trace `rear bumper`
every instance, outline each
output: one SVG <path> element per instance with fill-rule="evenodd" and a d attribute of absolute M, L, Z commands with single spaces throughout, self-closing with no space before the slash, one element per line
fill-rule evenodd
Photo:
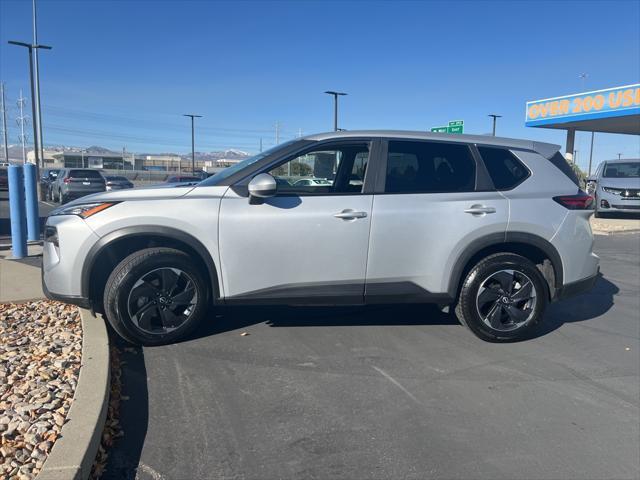
<path fill-rule="evenodd" d="M 562 300 L 591 290 L 600 276 L 599 267 L 596 274 L 590 277 L 574 282 L 569 283 L 564 285 L 560 288 L 556 290 L 556 294 L 554 300 Z"/>

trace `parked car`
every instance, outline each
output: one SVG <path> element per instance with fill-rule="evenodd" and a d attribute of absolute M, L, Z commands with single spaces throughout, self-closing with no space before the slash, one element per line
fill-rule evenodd
<path fill-rule="evenodd" d="M 41 192 L 41 196 L 43 200 L 48 201 L 52 199 L 51 188 L 57 177 L 60 169 L 46 169 L 41 172 L 40 180 Z"/>
<path fill-rule="evenodd" d="M 127 189 L 134 188 L 134 184 L 130 180 L 123 176 L 105 176 L 106 186 L 106 191 Z"/>
<path fill-rule="evenodd" d="M 332 185 L 332 182 L 330 180 L 318 178 L 304 178 L 296 181 L 293 185 L 296 186 L 308 186 L 312 187 L 321 186 L 327 187 Z"/>
<path fill-rule="evenodd" d="M 176 176 L 172 176 L 168 177 L 165 183 L 196 183 L 202 181 L 201 177 L 196 176 L 180 175 Z"/>
<path fill-rule="evenodd" d="M 8 169 L 5 167 L 0 167 L 0 190 L 8 190 Z"/>
<path fill-rule="evenodd" d="M 51 186 L 51 192 L 52 200 L 61 204 L 64 204 L 73 199 L 77 199 L 90 194 L 102 192 L 106 191 L 106 182 L 100 171 L 92 169 L 68 168 L 64 168 L 59 171 L 57 177 Z"/>
<path fill-rule="evenodd" d="M 193 187 L 182 189 L 163 187 L 96 194 L 53 211 L 46 224 L 43 263 L 43 284 L 47 297 L 103 311 L 116 332 L 129 341 L 148 345 L 170 343 L 185 337 L 200 321 L 216 317 L 205 312 L 220 305 L 253 304 L 364 304 L 421 302 L 452 306 L 460 321 L 479 337 L 493 342 L 526 339 L 542 321 L 548 303 L 591 288 L 598 275 L 599 259 L 592 251 L 593 239 L 588 219 L 593 212 L 592 197 L 579 190 L 577 177 L 554 144 L 480 136 L 388 131 L 349 131 L 314 135 L 287 142 L 221 171 Z M 335 181 L 321 193 L 317 187 L 282 185 L 272 174 L 288 171 L 287 162 L 300 163 L 302 157 L 317 177 L 331 174 Z M 363 185 L 353 185 L 355 173 Z"/>
<path fill-rule="evenodd" d="M 599 217 L 611 213 L 640 213 L 640 158 L 631 160 L 615 160 L 602 162 L 598 167 L 594 175 L 587 179 L 587 192 L 595 196 L 595 215 Z"/>

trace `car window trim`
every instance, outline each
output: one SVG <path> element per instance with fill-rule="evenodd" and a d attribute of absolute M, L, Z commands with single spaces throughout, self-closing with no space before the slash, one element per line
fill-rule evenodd
<path fill-rule="evenodd" d="M 373 180 L 377 176 L 377 172 L 371 172 L 373 165 L 375 168 L 374 157 L 374 152 L 379 150 L 375 146 L 380 143 L 379 137 L 350 137 L 344 139 L 336 138 L 319 141 L 308 141 L 299 148 L 295 150 L 288 152 L 283 156 L 271 157 L 268 162 L 262 162 L 258 168 L 252 169 L 252 172 L 245 175 L 230 187 L 236 194 L 244 197 L 248 197 L 248 184 L 253 177 L 261 173 L 267 173 L 278 166 L 292 160 L 299 156 L 314 150 L 320 150 L 323 148 L 338 144 L 344 145 L 353 144 L 361 144 L 365 143 L 369 144 L 369 159 L 362 190 L 358 192 L 300 193 L 293 192 L 289 193 L 278 193 L 276 197 L 320 197 L 343 196 L 365 195 L 373 193 L 373 189 L 370 185 Z"/>

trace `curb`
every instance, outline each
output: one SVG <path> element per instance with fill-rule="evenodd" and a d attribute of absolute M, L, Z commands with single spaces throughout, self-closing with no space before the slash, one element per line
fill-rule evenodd
<path fill-rule="evenodd" d="M 36 480 L 87 480 L 99 447 L 107 413 L 110 387 L 109 358 L 109 341 L 106 327 L 103 319 L 94 317 L 88 310 L 80 309 L 83 335 L 81 366 L 73 402 L 70 408 L 64 425 L 61 431 L 61 436 L 55 443 L 40 472 L 37 476 Z"/>
<path fill-rule="evenodd" d="M 640 229 L 632 229 L 610 230 L 598 230 L 594 229 L 592 231 L 594 235 L 600 235 L 607 236 L 619 234 L 635 234 L 640 233 Z"/>

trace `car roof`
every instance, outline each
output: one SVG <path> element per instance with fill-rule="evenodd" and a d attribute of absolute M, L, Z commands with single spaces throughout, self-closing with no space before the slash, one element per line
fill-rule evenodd
<path fill-rule="evenodd" d="M 328 132 L 309 135 L 303 138 L 307 140 L 316 141 L 321 141 L 335 139 L 344 139 L 360 137 L 376 137 L 427 140 L 433 140 L 462 143 L 472 143 L 491 146 L 498 146 L 510 148 L 533 150 L 546 157 L 550 157 L 556 153 L 561 147 L 560 145 L 528 140 L 516 139 L 483 135 L 452 134 L 416 131 L 390 130 L 352 130 L 348 131 Z"/>
<path fill-rule="evenodd" d="M 640 158 L 630 158 L 628 159 L 624 159 L 606 160 L 605 163 L 608 164 L 627 163 L 631 163 L 640 162 Z"/>

